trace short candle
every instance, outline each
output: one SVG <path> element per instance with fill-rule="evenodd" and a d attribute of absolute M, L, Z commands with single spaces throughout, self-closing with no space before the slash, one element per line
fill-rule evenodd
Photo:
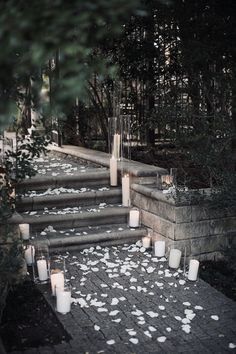
<path fill-rule="evenodd" d="M 34 246 L 30 245 L 25 251 L 24 254 L 25 260 L 27 264 L 27 265 L 31 266 L 34 262 L 35 250 Z"/>
<path fill-rule="evenodd" d="M 160 257 L 164 257 L 165 255 L 165 241 L 155 241 L 154 245 L 155 251 L 155 256 Z"/>
<path fill-rule="evenodd" d="M 197 280 L 198 274 L 199 265 L 199 261 L 194 259 L 191 259 L 189 265 L 188 280 L 195 281 Z"/>
<path fill-rule="evenodd" d="M 47 264 L 46 259 L 41 259 L 37 260 L 37 266 L 39 279 L 40 281 L 44 281 L 48 279 L 48 275 Z"/>
<path fill-rule="evenodd" d="M 52 272 L 51 273 L 50 277 L 51 283 L 52 295 L 55 296 L 56 294 L 56 288 L 58 287 L 63 288 L 64 286 L 64 275 L 62 271 L 58 269 L 54 269 L 50 271 Z"/>
<path fill-rule="evenodd" d="M 146 236 L 142 238 L 142 244 L 144 248 L 150 248 L 151 242 L 151 238 L 147 236 Z"/>
<path fill-rule="evenodd" d="M 29 224 L 19 224 L 19 226 L 21 234 L 23 240 L 28 240 L 30 236 L 29 228 Z"/>
<path fill-rule="evenodd" d="M 70 312 L 71 306 L 71 292 L 69 288 L 63 287 L 60 287 L 56 288 L 56 310 L 61 313 L 64 314 Z"/>
<path fill-rule="evenodd" d="M 139 210 L 133 209 L 131 209 L 129 213 L 129 227 L 135 227 L 133 228 L 139 227 L 139 224 L 140 214 Z"/>
<path fill-rule="evenodd" d="M 170 268 L 174 268 L 175 269 L 179 267 L 181 258 L 181 251 L 177 249 L 171 249 L 170 251 L 169 262 L 169 266 Z"/>

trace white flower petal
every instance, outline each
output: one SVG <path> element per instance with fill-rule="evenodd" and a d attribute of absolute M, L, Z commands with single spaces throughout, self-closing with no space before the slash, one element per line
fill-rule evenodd
<path fill-rule="evenodd" d="M 165 336 L 161 336 L 157 338 L 157 341 L 162 343 L 166 341 L 166 337 Z"/>

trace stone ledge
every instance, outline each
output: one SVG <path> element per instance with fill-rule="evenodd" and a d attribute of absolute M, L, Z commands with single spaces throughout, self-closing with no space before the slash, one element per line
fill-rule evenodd
<path fill-rule="evenodd" d="M 109 167 L 110 161 L 110 154 L 95 150 L 89 149 L 82 147 L 70 145 L 63 145 L 62 147 L 58 147 L 51 144 L 48 148 L 49 150 L 54 151 L 68 155 L 70 155 L 86 160 L 90 161 L 97 164 Z M 131 160 L 124 159 L 123 161 L 118 162 L 118 169 L 121 173 L 123 171 L 129 173 L 135 177 L 156 177 L 158 173 L 161 174 L 166 174 L 167 170 L 163 168 L 157 167 L 139 162 Z"/>

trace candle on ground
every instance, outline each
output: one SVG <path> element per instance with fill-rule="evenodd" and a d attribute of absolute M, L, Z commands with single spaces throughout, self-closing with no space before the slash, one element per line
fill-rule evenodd
<path fill-rule="evenodd" d="M 129 227 L 135 227 L 133 228 L 139 227 L 140 214 L 139 210 L 135 209 L 131 209 L 129 213 Z"/>
<path fill-rule="evenodd" d="M 195 281 L 197 280 L 198 274 L 199 265 L 199 261 L 194 259 L 191 259 L 189 265 L 188 280 Z"/>
<path fill-rule="evenodd" d="M 64 286 L 66 287 L 56 287 L 56 310 L 61 313 L 64 314 L 70 312 L 71 306 L 71 292 L 70 287 Z"/>
<path fill-rule="evenodd" d="M 27 265 L 31 266 L 34 262 L 35 250 L 34 246 L 30 245 L 29 245 L 26 250 L 25 249 L 24 255 Z"/>
<path fill-rule="evenodd" d="M 19 224 L 19 226 L 21 234 L 23 240 L 28 240 L 30 236 L 29 228 L 29 224 Z"/>
<path fill-rule="evenodd" d="M 113 155 L 110 160 L 110 185 L 113 186 L 117 186 L 117 160 Z"/>
<path fill-rule="evenodd" d="M 122 177 L 122 202 L 123 206 L 129 206 L 130 204 L 130 179 L 128 174 Z"/>
<path fill-rule="evenodd" d="M 44 281 L 48 279 L 48 275 L 47 264 L 46 259 L 41 259 L 37 260 L 37 266 L 39 279 L 40 281 Z"/>
<path fill-rule="evenodd" d="M 142 244 L 144 248 L 150 248 L 151 242 L 151 238 L 147 236 L 146 236 L 142 238 Z"/>
<path fill-rule="evenodd" d="M 170 268 L 174 268 L 175 269 L 179 267 L 181 258 L 181 251 L 177 249 L 172 249 L 170 250 L 169 261 L 169 266 Z"/>
<path fill-rule="evenodd" d="M 165 241 L 155 241 L 154 245 L 155 249 L 155 256 L 160 257 L 164 257 L 165 255 Z"/>
<path fill-rule="evenodd" d="M 52 271 L 51 269 L 51 273 L 50 277 L 51 283 L 52 295 L 55 296 L 56 294 L 56 288 L 63 288 L 64 286 L 64 273 L 59 269 L 53 269 Z"/>

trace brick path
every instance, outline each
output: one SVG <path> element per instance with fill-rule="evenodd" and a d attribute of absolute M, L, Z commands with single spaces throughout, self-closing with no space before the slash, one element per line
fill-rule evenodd
<path fill-rule="evenodd" d="M 151 251 L 143 252 L 144 248 L 134 245 L 124 245 L 110 248 L 92 247 L 79 252 L 61 254 L 65 257 L 68 271 L 66 276 L 73 288 L 73 302 L 71 313 L 64 315 L 58 314 L 59 318 L 72 338 L 71 342 L 59 344 L 52 348 L 40 348 L 36 351 L 28 351 L 24 353 L 53 353 L 57 354 L 64 353 L 72 354 L 89 353 L 168 353 L 174 352 L 183 353 L 224 353 L 236 351 L 236 303 L 226 297 L 201 280 L 194 282 L 186 281 L 182 273 L 168 269 L 167 262 L 152 255 Z M 54 307 L 54 300 L 48 290 L 45 296 Z"/>

